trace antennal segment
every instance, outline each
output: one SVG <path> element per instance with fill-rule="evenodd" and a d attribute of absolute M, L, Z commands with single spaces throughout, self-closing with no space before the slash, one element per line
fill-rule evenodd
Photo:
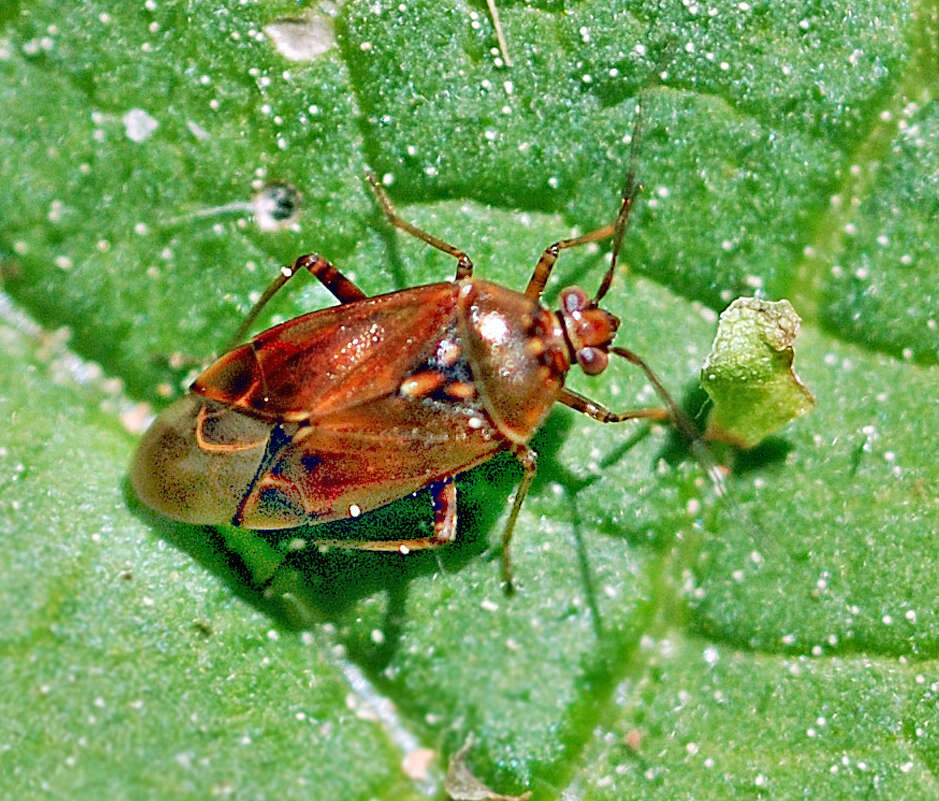
<path fill-rule="evenodd" d="M 633 201 L 641 188 L 636 179 L 636 168 L 640 146 L 642 123 L 642 106 L 637 102 L 636 109 L 636 117 L 631 138 L 629 163 L 623 186 L 621 205 L 613 226 L 613 245 L 611 255 L 610 265 L 594 298 L 594 305 L 598 304 L 607 293 L 612 282 L 622 242 L 624 238 Z"/>

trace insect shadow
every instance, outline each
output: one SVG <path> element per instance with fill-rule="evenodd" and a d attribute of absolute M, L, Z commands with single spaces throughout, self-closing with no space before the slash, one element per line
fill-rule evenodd
<path fill-rule="evenodd" d="M 505 453 L 459 477 L 461 491 L 458 502 L 459 537 L 445 548 L 406 554 L 337 548 L 319 549 L 311 540 L 402 539 L 433 528 L 428 491 L 422 491 L 356 518 L 282 531 L 265 531 L 231 527 L 194 525 L 173 521 L 149 509 L 138 500 L 128 479 L 124 480 L 122 489 L 129 508 L 161 538 L 183 551 L 230 586 L 234 593 L 287 629 L 305 628 L 316 622 L 341 622 L 346 611 L 363 598 L 384 591 L 388 596 L 386 624 L 383 630 L 385 646 L 393 647 L 398 620 L 404 613 L 407 588 L 412 579 L 434 573 L 454 574 L 489 548 L 489 533 L 500 523 L 522 471 L 511 454 Z"/>
<path fill-rule="evenodd" d="M 755 447 L 744 451 L 737 451 L 733 466 L 733 473 L 739 476 L 761 470 L 770 465 L 783 463 L 788 455 L 794 448 L 791 442 L 783 437 L 773 436 L 767 438 Z"/>
<path fill-rule="evenodd" d="M 427 491 L 422 491 L 356 518 L 283 531 L 260 531 L 241 528 L 192 525 L 173 521 L 149 509 L 138 500 L 127 478 L 122 486 L 129 508 L 157 534 L 223 580 L 237 596 L 271 618 L 281 628 L 296 629 L 323 622 L 341 623 L 347 611 L 363 598 L 382 593 L 388 595 L 381 647 L 364 644 L 358 657 L 378 668 L 392 654 L 405 612 L 408 588 L 412 579 L 438 573 L 444 580 L 489 550 L 490 562 L 500 555 L 491 546 L 491 533 L 499 527 L 523 471 L 515 459 L 506 452 L 459 476 L 458 538 L 445 548 L 404 554 L 333 548 L 322 550 L 307 542 L 316 539 L 399 539 L 430 530 L 432 522 Z M 565 469 L 558 453 L 574 422 L 574 416 L 559 410 L 552 413 L 532 442 L 539 454 L 539 469 L 532 488 L 537 495 L 547 483 L 561 483 L 572 497 L 591 480 L 578 479 Z M 608 459 L 614 463 L 649 431 L 644 425 L 631 437 L 618 445 Z M 577 547 L 588 598 L 592 596 L 587 550 L 578 537 Z M 527 531 L 522 536 L 537 537 L 538 532 Z"/>

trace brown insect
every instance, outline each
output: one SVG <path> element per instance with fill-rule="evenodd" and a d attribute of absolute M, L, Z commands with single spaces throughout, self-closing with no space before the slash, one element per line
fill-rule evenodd
<path fill-rule="evenodd" d="M 516 518 L 536 471 L 536 454 L 527 444 L 556 401 L 607 424 L 635 418 L 671 419 L 688 431 L 690 426 L 644 361 L 631 351 L 611 345 L 620 320 L 597 306 L 609 289 L 637 184 L 630 172 L 616 221 L 592 232 L 551 244 L 542 254 L 523 293 L 475 277 L 468 255 L 398 217 L 374 175 L 367 176 L 390 223 L 458 260 L 455 279 L 369 297 L 319 255 L 303 255 L 281 273 L 251 311 L 235 338 L 239 342 L 264 305 L 293 275 L 307 269 L 338 299 L 339 305 L 306 314 L 269 329 L 224 354 L 195 380 L 188 394 L 164 411 L 145 434 L 134 457 L 131 479 L 139 499 L 165 516 L 193 524 L 230 524 L 255 529 L 280 529 L 353 517 L 429 487 L 435 512 L 432 536 L 384 541 L 328 541 L 332 544 L 361 549 L 409 551 L 453 542 L 457 529 L 455 476 L 508 449 L 525 469 L 503 535 L 504 576 L 510 588 L 509 544 Z M 641 367 L 667 407 L 614 412 L 563 386 L 572 363 L 594 376 L 606 369 L 610 353 Z M 593 299 L 577 286 L 561 290 L 559 311 L 546 310 L 538 301 L 561 250 L 611 238 L 615 241 L 609 267 Z"/>

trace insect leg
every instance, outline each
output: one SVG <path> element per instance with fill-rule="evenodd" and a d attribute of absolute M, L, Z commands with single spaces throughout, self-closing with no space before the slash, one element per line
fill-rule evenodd
<path fill-rule="evenodd" d="M 343 304 L 365 299 L 367 295 L 329 262 L 316 254 L 310 254 L 301 257 L 296 261 L 291 269 L 295 272 L 305 268 L 315 277 Z"/>
<path fill-rule="evenodd" d="M 691 419 L 686 415 L 674 400 L 661 381 L 642 358 L 637 354 L 627 349 L 619 347 L 611 347 L 610 351 L 637 366 L 643 371 L 659 397 L 663 402 L 673 423 L 679 431 L 693 443 L 700 442 L 701 436 Z"/>
<path fill-rule="evenodd" d="M 316 545 L 358 550 L 407 552 L 435 548 L 450 543 L 456 538 L 457 520 L 457 489 L 450 477 L 431 486 L 432 499 L 434 512 L 434 531 L 431 537 L 390 540 L 357 541 L 353 540 L 316 540 Z"/>
<path fill-rule="evenodd" d="M 435 248 L 457 259 L 457 268 L 455 280 L 466 278 L 472 275 L 473 265 L 466 253 L 439 239 L 399 217 L 395 211 L 386 193 L 375 175 L 368 171 L 365 176 L 372 187 L 383 210 L 390 223 Z"/>
<path fill-rule="evenodd" d="M 616 224 L 610 224 L 578 237 L 559 241 L 554 243 L 544 250 L 535 268 L 525 291 L 526 296 L 536 301 L 540 298 L 550 274 L 561 250 L 582 245 L 612 237 L 616 231 Z"/>
<path fill-rule="evenodd" d="M 506 594 L 514 593 L 511 564 L 510 545 L 515 524 L 523 502 L 527 495 L 537 470 L 537 452 L 525 445 L 515 445 L 513 452 L 525 471 L 516 492 L 511 513 L 503 531 L 502 540 L 502 554 L 504 586 Z"/>
<path fill-rule="evenodd" d="M 619 347 L 611 347 L 610 352 L 628 360 L 643 371 L 664 405 L 664 409 L 644 409 L 615 413 L 567 388 L 562 389 L 559 401 L 601 422 L 617 422 L 629 419 L 642 418 L 663 420 L 670 419 L 680 432 L 692 442 L 697 442 L 702 438 L 693 423 L 674 400 L 661 381 L 642 358 L 632 351 Z"/>
<path fill-rule="evenodd" d="M 535 300 L 540 299 L 548 278 L 561 250 L 582 245 L 612 237 L 614 241 L 609 266 L 594 299 L 594 304 L 598 303 L 607 293 L 613 278 L 621 244 L 623 239 L 634 199 L 640 188 L 636 180 L 635 170 L 640 138 L 641 116 L 637 115 L 631 139 L 630 161 L 621 195 L 620 207 L 614 222 L 581 236 L 557 242 L 546 248 L 536 266 L 525 292 L 526 296 Z"/>
<path fill-rule="evenodd" d="M 663 408 L 646 408 L 631 410 L 625 412 L 615 413 L 603 406 L 565 387 L 561 392 L 558 401 L 581 413 L 601 422 L 608 423 L 619 422 L 632 419 L 670 420 L 669 411 Z"/>
<path fill-rule="evenodd" d="M 703 437 L 687 414 L 680 408 L 660 380 L 642 358 L 630 350 L 619 347 L 612 347 L 610 352 L 622 357 L 641 368 L 663 403 L 665 408 L 648 408 L 615 413 L 567 388 L 562 389 L 558 401 L 601 422 L 608 423 L 641 418 L 659 420 L 669 420 L 689 442 L 692 453 L 708 474 L 718 494 L 722 496 L 726 495 L 722 469 L 715 459 Z"/>
<path fill-rule="evenodd" d="M 248 313 L 225 350 L 230 350 L 244 341 L 248 332 L 259 314 L 267 304 L 292 277 L 305 269 L 313 275 L 343 304 L 366 298 L 366 294 L 354 284 L 346 278 L 329 262 L 316 254 L 305 254 L 297 259 L 292 265 L 283 267 L 279 271 L 277 276 L 267 288 Z"/>

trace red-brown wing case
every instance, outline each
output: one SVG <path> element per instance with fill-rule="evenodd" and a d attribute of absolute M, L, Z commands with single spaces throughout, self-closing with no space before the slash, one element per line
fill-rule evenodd
<path fill-rule="evenodd" d="M 302 426 L 277 454 L 269 469 L 255 481 L 242 504 L 241 524 L 251 528 L 274 528 L 346 518 L 383 505 L 489 459 L 493 453 L 505 447 L 505 440 L 491 427 L 474 405 L 392 395 L 348 407 L 317 418 L 314 424 Z"/>
<path fill-rule="evenodd" d="M 215 361 L 193 384 L 191 397 L 204 397 L 210 406 L 187 413 L 202 415 L 194 430 L 199 450 L 217 450 L 219 460 L 252 454 L 257 471 L 245 487 L 235 516 L 239 524 L 251 528 L 277 528 L 344 518 L 372 509 L 481 463 L 506 444 L 477 398 L 448 398 L 438 394 L 411 396 L 401 392 L 402 380 L 431 361 L 445 339 L 450 350 L 463 351 L 457 320 L 457 284 L 445 282 L 365 299 L 308 314 L 269 329 Z M 252 428 L 250 442 L 231 441 L 232 420 L 242 415 L 264 425 L 268 434 L 259 443 Z"/>
<path fill-rule="evenodd" d="M 453 325 L 458 285 L 444 282 L 378 296 L 317 311 L 275 326 L 221 357 L 194 382 L 191 391 L 262 419 L 293 422 L 309 421 L 352 404 L 358 404 L 396 392 L 410 365 L 419 365 Z"/>

